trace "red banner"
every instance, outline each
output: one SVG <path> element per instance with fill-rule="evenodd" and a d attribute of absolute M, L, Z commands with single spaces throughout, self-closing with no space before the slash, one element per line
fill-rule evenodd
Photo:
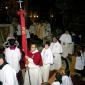
<path fill-rule="evenodd" d="M 21 26 L 22 38 L 22 49 L 24 52 L 26 57 L 27 55 L 27 42 L 26 35 L 25 22 L 25 11 L 22 9 L 21 8 L 18 12 L 18 14 L 20 17 Z M 25 63 L 26 63 L 26 62 L 25 61 Z"/>

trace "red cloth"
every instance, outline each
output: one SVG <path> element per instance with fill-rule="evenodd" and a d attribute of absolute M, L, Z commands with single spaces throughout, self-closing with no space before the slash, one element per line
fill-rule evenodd
<path fill-rule="evenodd" d="M 20 16 L 21 22 L 21 27 L 25 27 L 25 11 L 21 9 L 18 11 L 18 15 Z"/>
<path fill-rule="evenodd" d="M 28 51 L 28 56 L 33 59 L 33 62 L 37 65 L 42 66 L 43 64 L 40 52 L 33 53 Z"/>
<path fill-rule="evenodd" d="M 11 50 L 15 50 L 16 46 L 10 46 L 10 48 Z"/>
<path fill-rule="evenodd" d="M 20 16 L 21 26 L 22 38 L 22 49 L 24 52 L 26 57 L 27 53 L 27 42 L 26 37 L 25 24 L 25 11 L 21 9 L 18 11 L 18 15 Z M 24 57 L 24 59 L 25 59 L 25 58 Z M 25 61 L 25 63 L 26 63 L 26 62 Z"/>

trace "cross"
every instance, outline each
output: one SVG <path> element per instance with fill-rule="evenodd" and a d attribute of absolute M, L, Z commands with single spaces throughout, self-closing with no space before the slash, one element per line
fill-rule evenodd
<path fill-rule="evenodd" d="M 22 5 L 20 4 L 24 1 L 20 0 L 18 1 L 20 5 L 20 9 L 22 9 Z"/>

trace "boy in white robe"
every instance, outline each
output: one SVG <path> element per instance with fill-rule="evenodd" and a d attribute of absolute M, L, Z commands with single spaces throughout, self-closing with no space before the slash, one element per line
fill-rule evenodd
<path fill-rule="evenodd" d="M 61 35 L 59 40 L 60 40 L 62 45 L 63 51 L 63 53 L 62 55 L 65 59 L 68 55 L 68 54 L 72 54 L 72 38 L 68 31 L 65 32 L 65 33 Z"/>
<path fill-rule="evenodd" d="M 4 52 L 6 57 L 5 58 L 8 64 L 12 65 L 11 66 L 16 72 L 17 74 L 20 70 L 20 66 L 19 62 L 21 58 L 21 53 L 19 48 L 17 48 L 17 46 L 15 44 L 15 39 L 9 39 L 9 43 L 10 45 L 7 49 L 6 47 Z"/>
<path fill-rule="evenodd" d="M 42 51 L 41 54 L 43 62 L 42 71 L 42 76 L 43 82 L 48 82 L 49 77 L 50 65 L 53 64 L 53 55 L 51 50 L 49 46 L 51 45 L 49 44 L 51 43 L 47 42 L 46 41 L 45 46 Z"/>
<path fill-rule="evenodd" d="M 0 83 L 1 81 L 0 85 L 18 85 L 18 82 L 16 77 L 16 73 L 14 69 L 8 64 L 5 62 L 5 60 L 4 56 L 5 58 L 4 54 L 0 54 Z"/>
<path fill-rule="evenodd" d="M 58 70 L 61 68 L 62 64 L 61 58 L 62 48 L 61 44 L 59 43 L 56 37 L 53 37 L 53 41 L 50 46 L 52 52 L 54 57 L 53 68 L 53 69 Z"/>

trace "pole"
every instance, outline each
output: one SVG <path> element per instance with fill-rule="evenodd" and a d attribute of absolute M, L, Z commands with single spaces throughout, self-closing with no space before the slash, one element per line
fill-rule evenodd
<path fill-rule="evenodd" d="M 27 55 L 27 42 L 26 35 L 25 22 L 25 11 L 23 10 L 21 5 L 22 1 L 20 0 L 18 1 L 20 5 L 20 11 L 19 9 L 18 14 L 20 17 L 21 30 L 22 36 L 22 49 L 24 52 L 26 57 Z"/>
<path fill-rule="evenodd" d="M 26 35 L 25 22 L 25 12 L 22 8 L 21 3 L 24 1 L 20 0 L 18 1 L 20 5 L 20 11 L 19 9 L 18 14 L 20 17 L 21 27 L 22 39 L 22 50 L 24 51 L 25 55 L 26 56 L 27 56 L 27 42 Z M 30 77 L 30 73 L 29 75 L 29 81 L 30 85 L 31 85 Z M 27 57 L 24 57 L 25 59 L 25 65 L 27 60 L 26 58 Z M 29 70 L 28 68 L 28 72 L 29 74 Z"/>

